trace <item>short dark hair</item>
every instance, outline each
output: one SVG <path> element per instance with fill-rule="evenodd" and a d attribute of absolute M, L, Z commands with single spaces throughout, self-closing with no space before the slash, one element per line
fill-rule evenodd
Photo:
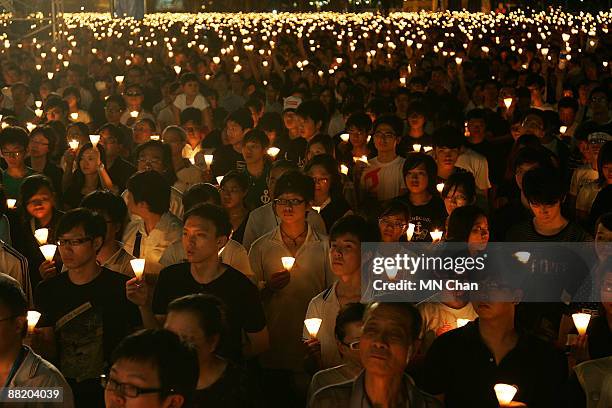
<path fill-rule="evenodd" d="M 111 103 L 117 103 L 122 111 L 126 109 L 126 102 L 120 95 L 114 94 L 108 97 L 104 102 L 104 106 L 106 107 Z"/>
<path fill-rule="evenodd" d="M 324 149 L 326 154 L 333 154 L 334 150 L 333 142 L 330 136 L 323 134 L 316 134 L 308 141 L 307 146 L 309 149 L 313 144 L 318 144 L 322 145 Z"/>
<path fill-rule="evenodd" d="M 303 169 L 304 173 L 308 173 L 314 166 L 322 166 L 330 175 L 330 195 L 332 199 L 339 199 L 342 195 L 342 181 L 340 173 L 338 170 L 338 164 L 334 157 L 329 154 L 321 154 L 315 156 L 309 161 L 306 164 Z M 314 136 L 311 140 L 315 140 Z"/>
<path fill-rule="evenodd" d="M 526 198 L 529 203 L 549 205 L 562 201 L 566 191 L 565 185 L 562 180 L 562 178 L 558 171 L 541 167 L 538 167 L 525 173 L 522 182 L 523 192 Z"/>
<path fill-rule="evenodd" d="M 42 174 L 34 174 L 25 178 L 20 187 L 20 202 L 25 206 L 30 199 L 42 188 L 47 188 L 53 194 L 56 192 L 51 181 L 48 177 Z"/>
<path fill-rule="evenodd" d="M 19 282 L 10 276 L 0 272 L 0 303 L 9 310 L 10 316 L 14 317 L 27 315 L 28 307 L 28 302 L 25 294 Z"/>
<path fill-rule="evenodd" d="M 197 318 L 200 328 L 207 337 L 219 336 L 218 346 L 223 343 L 224 338 L 227 332 L 227 327 L 226 307 L 222 300 L 215 296 L 208 294 L 198 293 L 184 296 L 174 300 L 168 305 L 167 312 L 183 312 L 192 313 Z"/>
<path fill-rule="evenodd" d="M 111 137 L 112 137 L 116 140 L 118 144 L 124 147 L 128 147 L 129 143 L 128 139 L 123 131 L 116 125 L 110 123 L 106 123 L 98 129 L 98 135 L 105 130 L 109 132 Z"/>
<path fill-rule="evenodd" d="M 366 309 L 363 317 L 363 321 L 365 322 L 374 309 L 380 305 L 389 306 L 394 308 L 399 309 L 403 312 L 401 315 L 410 316 L 411 327 L 409 329 L 412 341 L 416 340 L 420 334 L 422 323 L 422 318 L 419 312 L 416 307 L 409 303 L 401 302 L 375 302 L 368 305 Z"/>
<path fill-rule="evenodd" d="M 227 211 L 220 206 L 208 203 L 203 203 L 195 206 L 185 213 L 183 220 L 185 222 L 191 217 L 198 217 L 211 222 L 215 225 L 216 235 L 217 237 L 222 236 L 229 237 L 232 231 L 232 226 Z"/>
<path fill-rule="evenodd" d="M 541 148 L 525 147 L 518 152 L 513 162 L 513 172 L 516 172 L 516 170 L 520 165 L 527 164 L 537 164 L 540 166 L 550 168 L 555 168 L 553 157 L 553 153 L 547 149 L 543 147 Z"/>
<path fill-rule="evenodd" d="M 405 181 L 409 171 L 414 169 L 420 165 L 424 165 L 428 178 L 428 185 L 427 190 L 434 195 L 438 194 L 436 186 L 437 180 L 437 165 L 434 159 L 430 156 L 421 152 L 411 152 L 406 155 L 406 159 L 402 168 L 402 176 Z"/>
<path fill-rule="evenodd" d="M 149 207 L 149 211 L 158 214 L 163 214 L 169 211 L 171 192 L 171 187 L 166 178 L 161 174 L 153 170 L 138 172 L 131 176 L 127 183 L 127 190 L 131 193 L 135 203 L 145 202 Z"/>
<path fill-rule="evenodd" d="M 403 133 L 404 125 L 403 121 L 397 116 L 393 114 L 386 114 L 377 118 L 373 125 L 373 131 L 375 132 L 379 126 L 385 124 L 390 126 L 393 130 L 397 138 L 401 138 Z"/>
<path fill-rule="evenodd" d="M 487 118 L 487 113 L 485 109 L 477 108 L 476 108 L 467 112 L 466 117 L 466 121 L 473 120 L 482 120 L 486 122 Z"/>
<path fill-rule="evenodd" d="M 169 145 L 165 144 L 159 140 L 150 140 L 136 147 L 136 155 L 137 160 L 145 150 L 150 148 L 154 149 L 158 149 L 162 154 L 162 161 L 166 169 L 163 175 L 167 180 L 168 184 L 173 185 L 177 179 L 172 162 L 172 155 L 171 150 Z"/>
<path fill-rule="evenodd" d="M 379 219 L 385 216 L 389 216 L 396 215 L 402 216 L 405 218 L 406 222 L 410 221 L 411 217 L 410 208 L 407 204 L 402 201 L 398 199 L 394 199 L 389 201 L 385 203 L 380 214 Z"/>
<path fill-rule="evenodd" d="M 479 216 L 486 216 L 486 213 L 480 208 L 474 205 L 465 205 L 467 206 L 459 207 L 453 210 L 448 219 L 448 222 L 446 234 L 446 241 L 451 242 L 467 242 L 474 224 Z"/>
<path fill-rule="evenodd" d="M 612 163 L 612 141 L 606 141 L 600 149 L 597 159 L 597 165 L 599 176 L 599 180 L 600 186 L 604 187 L 606 184 L 606 180 L 603 171 L 603 167 L 608 164 Z"/>
<path fill-rule="evenodd" d="M 270 143 L 269 138 L 263 130 L 257 129 L 250 129 L 244 136 L 243 141 L 243 145 L 249 142 L 254 142 L 260 144 L 264 149 L 268 147 Z"/>
<path fill-rule="evenodd" d="M 372 121 L 369 115 L 363 112 L 358 112 L 350 115 L 346 122 L 345 129 L 347 130 L 352 127 L 365 131 L 367 133 L 371 131 L 372 127 Z"/>
<path fill-rule="evenodd" d="M 9 126 L 0 130 L 0 148 L 4 148 L 6 145 L 13 144 L 19 145 L 26 149 L 28 145 L 29 140 L 27 131 L 21 127 L 13 126 Z"/>
<path fill-rule="evenodd" d="M 568 97 L 564 97 L 559 100 L 558 105 L 558 110 L 559 110 L 563 108 L 570 108 L 574 110 L 574 112 L 577 112 L 579 108 L 579 104 L 577 100 L 574 98 Z"/>
<path fill-rule="evenodd" d="M 227 182 L 232 180 L 236 182 L 242 190 L 246 192 L 249 187 L 249 181 L 247 175 L 244 173 L 236 170 L 232 170 L 226 173 L 220 183 L 221 189 Z"/>
<path fill-rule="evenodd" d="M 314 197 L 314 182 L 312 178 L 296 170 L 290 170 L 283 174 L 276 182 L 274 190 L 274 197 L 275 199 L 286 193 L 293 193 L 299 195 L 307 202 L 311 201 Z"/>
<path fill-rule="evenodd" d="M 66 101 L 64 101 L 59 95 L 57 96 L 52 96 L 48 98 L 44 106 L 44 110 L 47 111 L 50 109 L 54 108 L 58 108 L 62 110 L 65 114 L 68 110 L 68 105 Z"/>
<path fill-rule="evenodd" d="M 86 236 L 94 239 L 99 237 L 104 239 L 106 232 L 106 223 L 103 217 L 97 213 L 87 208 L 75 208 L 65 213 L 59 220 L 56 232 L 56 237 L 59 237 L 77 227 L 82 227 Z"/>
<path fill-rule="evenodd" d="M 313 99 L 302 102 L 298 107 L 296 111 L 297 115 L 303 118 L 310 119 L 315 123 L 321 122 L 321 125 L 325 123 L 327 116 L 327 112 L 323 103 L 318 100 Z"/>
<path fill-rule="evenodd" d="M 144 329 L 126 337 L 121 341 L 112 354 L 111 365 L 120 360 L 124 360 L 148 363 L 154 366 L 157 370 L 161 391 L 159 396 L 163 398 L 175 394 L 182 395 L 189 404 L 193 397 L 197 384 L 199 373 L 197 354 L 193 347 L 184 341 L 177 335 L 165 329 Z"/>
<path fill-rule="evenodd" d="M 235 111 L 229 114 L 226 120 L 226 123 L 230 121 L 238 124 L 244 130 L 253 128 L 254 124 L 250 110 L 247 108 L 240 108 Z"/>
<path fill-rule="evenodd" d="M 80 206 L 95 211 L 100 214 L 105 215 L 109 218 L 111 222 L 122 224 L 126 221 L 128 210 L 126 205 L 123 199 L 109 191 L 102 191 L 98 190 L 90 193 L 82 199 Z"/>
<path fill-rule="evenodd" d="M 179 81 L 181 85 L 184 85 L 189 82 L 197 82 L 199 85 L 199 80 L 197 75 L 195 73 L 191 72 L 184 72 L 180 77 Z"/>
<path fill-rule="evenodd" d="M 360 243 L 371 242 L 376 242 L 380 241 L 380 231 L 360 215 L 350 214 L 351 215 L 346 215 L 338 219 L 331 228 L 329 236 L 329 241 L 331 241 L 342 235 L 350 234 L 357 238 Z"/>
<path fill-rule="evenodd" d="M 335 336 L 338 341 L 343 342 L 346 335 L 346 326 L 351 323 L 362 323 L 365 310 L 365 305 L 361 303 L 349 303 L 342 307 L 337 315 L 336 320 L 334 331 Z"/>
<path fill-rule="evenodd" d="M 603 214 L 598 217 L 595 223 L 595 230 L 599 224 L 603 225 L 606 229 L 612 231 L 612 212 L 608 212 Z"/>
<path fill-rule="evenodd" d="M 213 204 L 220 206 L 221 204 L 221 200 L 218 188 L 209 183 L 196 183 L 189 187 L 184 193 L 182 198 L 183 210 L 188 211 L 196 205 L 200 203 L 210 202 Z"/>
<path fill-rule="evenodd" d="M 446 125 L 439 128 L 434 132 L 433 137 L 433 143 L 435 147 L 457 148 L 461 147 L 464 143 L 464 137 L 461 132 L 456 128 L 450 125 Z"/>
<path fill-rule="evenodd" d="M 183 125 L 190 121 L 192 121 L 199 126 L 203 125 L 202 124 L 202 111 L 194 107 L 189 107 L 180 112 L 179 119 L 181 125 Z"/>
<path fill-rule="evenodd" d="M 476 188 L 475 179 L 472 173 L 468 172 L 457 172 L 450 175 L 444 183 L 444 187 L 442 193 L 442 197 L 447 197 L 453 190 L 453 192 L 458 188 L 462 188 L 465 195 L 468 203 L 473 202 L 476 196 Z"/>
<path fill-rule="evenodd" d="M 38 126 L 30 132 L 30 140 L 33 136 L 41 134 L 47 141 L 48 143 L 48 156 L 52 156 L 56 146 L 57 140 L 57 136 L 55 130 L 51 126 L 45 125 L 41 125 L 43 126 Z"/>

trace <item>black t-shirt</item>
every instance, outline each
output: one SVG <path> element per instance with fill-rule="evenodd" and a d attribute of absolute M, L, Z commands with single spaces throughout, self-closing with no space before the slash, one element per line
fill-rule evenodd
<path fill-rule="evenodd" d="M 215 150 L 214 155 L 214 159 L 212 165 L 212 170 L 215 177 L 219 176 L 223 176 L 232 170 L 236 170 L 238 162 L 245 162 L 242 154 L 235 151 L 232 145 L 224 145 Z"/>
<path fill-rule="evenodd" d="M 128 180 L 136 171 L 136 167 L 132 164 L 121 157 L 117 157 L 111 166 L 106 169 L 114 185 L 118 187 L 120 191 L 124 191 Z"/>
<path fill-rule="evenodd" d="M 428 203 L 423 205 L 413 205 L 410 201 L 408 195 L 404 195 L 395 199 L 403 201 L 410 209 L 410 218 L 409 222 L 415 224 L 415 229 L 411 241 L 416 242 L 432 242 L 432 238 L 430 232 L 436 229 L 443 231 L 447 214 L 444 202 L 439 196 L 434 195 Z"/>
<path fill-rule="evenodd" d="M 601 314 L 594 319 L 588 327 L 588 333 L 589 353 L 591 358 L 594 359 L 602 358 L 612 356 L 612 331 L 605 316 Z"/>
<path fill-rule="evenodd" d="M 537 232 L 533 223 L 533 219 L 529 219 L 516 225 L 509 230 L 506 236 L 506 241 L 509 242 L 585 242 L 592 241 L 592 238 L 580 225 L 573 221 L 569 221 L 565 228 L 553 235 L 543 235 Z"/>
<path fill-rule="evenodd" d="M 294 163 L 298 166 L 302 166 L 305 161 L 308 142 L 303 137 L 298 137 L 294 139 L 290 139 L 287 145 L 287 149 L 285 153 L 284 158 Z"/>
<path fill-rule="evenodd" d="M 76 285 L 71 281 L 67 272 L 62 273 L 57 276 L 41 282 L 35 290 L 34 299 L 37 310 L 42 314 L 37 327 L 54 327 L 56 339 L 60 353 L 60 369 L 67 378 L 80 379 L 95 378 L 108 363 L 112 352 L 121 340 L 141 324 L 141 318 L 137 307 L 127 299 L 125 285 L 129 278 L 123 275 L 102 267 L 99 275 L 89 283 L 82 285 Z"/>
<path fill-rule="evenodd" d="M 271 200 L 268 189 L 267 182 L 267 178 L 269 173 L 270 167 L 268 163 L 266 163 L 262 174 L 258 177 L 251 175 L 245 167 L 243 173 L 247 176 L 249 183 L 247 194 L 245 198 L 245 202 L 249 210 L 253 210 L 267 203 Z"/>
<path fill-rule="evenodd" d="M 231 267 L 227 266 L 223 274 L 208 284 L 198 283 L 192 276 L 189 263 L 180 263 L 164 268 L 160 273 L 153 298 L 153 313 L 158 314 L 167 314 L 167 307 L 170 302 L 183 296 L 199 293 L 204 293 L 214 295 L 224 302 L 226 306 L 226 314 L 229 328 L 226 342 L 220 346 L 220 354 L 229 359 L 238 362 L 242 360 L 242 349 L 241 345 L 242 331 L 249 333 L 255 333 L 261 331 L 266 325 L 265 316 L 257 288 L 245 275 Z"/>
<path fill-rule="evenodd" d="M 489 407 L 494 408 L 499 406 L 494 391 L 494 385 L 498 383 L 513 384 L 519 388 L 515 400 L 525 403 L 530 407 L 541 408 L 545 407 L 556 408 L 561 406 L 561 390 L 567 378 L 567 363 L 563 355 L 551 345 L 530 335 L 520 334 L 517 345 L 497 364 L 493 354 L 483 342 L 478 329 L 478 320 L 458 329 L 452 330 L 438 337 L 433 343 L 426 356 L 424 366 L 424 376 L 420 388 L 434 395 L 444 394 L 446 407 L 450 408 L 481 407 Z"/>
<path fill-rule="evenodd" d="M 228 408 L 233 407 L 250 408 L 261 407 L 265 406 L 261 399 L 262 396 L 260 391 L 256 386 L 257 382 L 252 379 L 248 378 L 247 372 L 238 365 L 229 362 L 221 377 L 215 383 L 204 389 L 195 390 L 194 404 L 194 408 L 226 407 Z"/>
<path fill-rule="evenodd" d="M 351 209 L 350 206 L 344 197 L 340 195 L 330 201 L 330 203 L 320 210 L 320 214 L 325 224 L 327 232 L 329 233 L 333 225 L 336 221 L 347 213 Z"/>

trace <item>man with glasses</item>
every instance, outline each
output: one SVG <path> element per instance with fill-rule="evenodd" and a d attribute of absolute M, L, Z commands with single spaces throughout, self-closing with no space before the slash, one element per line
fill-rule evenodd
<path fill-rule="evenodd" d="M 314 182 L 311 178 L 297 171 L 288 171 L 280 177 L 274 186 L 274 210 L 280 219 L 280 225 L 254 242 L 249 253 L 250 264 L 257 281 L 268 321 L 271 349 L 260 356 L 260 362 L 263 368 L 265 394 L 273 397 L 272 406 L 303 406 L 303 401 L 298 400 L 304 398 L 309 379 L 303 368 L 305 351 L 302 341 L 303 321 L 310 300 L 327 287 L 334 281 L 328 257 L 329 245 L 326 236 L 315 231 L 306 221 L 306 215 L 314 195 Z M 281 257 L 294 257 L 294 263 L 289 272 L 282 262 Z"/>
<path fill-rule="evenodd" d="M 316 371 L 336 366 L 342 364 L 342 359 L 335 334 L 336 317 L 343 306 L 360 301 L 361 297 L 361 242 L 379 242 L 380 236 L 377 229 L 368 224 L 363 217 L 355 215 L 348 215 L 339 219 L 332 227 L 329 240 L 330 246 L 329 253 L 331 268 L 334 275 L 338 280 L 310 301 L 305 319 L 314 318 L 321 318 L 322 322 L 316 339 L 311 339 L 305 326 L 303 330 L 303 337 L 308 347 L 310 362 L 314 367 Z"/>
<path fill-rule="evenodd" d="M 97 380 L 109 361 L 111 352 L 120 340 L 141 324 L 138 310 L 126 297 L 125 287 L 128 277 L 101 266 L 97 263 L 96 257 L 103 244 L 106 232 L 105 219 L 88 209 L 80 208 L 69 211 L 61 218 L 56 231 L 58 248 L 64 265 L 67 271 L 42 282 L 37 286 L 34 297 L 36 308 L 42 314 L 38 325 L 39 329 L 33 344 L 40 344 L 41 351 L 46 351 L 50 357 L 55 357 L 59 363 L 59 367 L 73 389 L 77 407 L 92 407 L 102 405 L 102 391 Z"/>
<path fill-rule="evenodd" d="M 340 383 L 351 380 L 357 377 L 363 368 L 359 354 L 359 348 L 362 326 L 362 322 L 365 306 L 360 303 L 349 303 L 341 308 L 335 320 L 334 334 L 336 343 L 342 362 L 340 365 L 319 371 L 312 377 L 308 392 L 308 401 L 318 391 L 327 386 Z"/>
<path fill-rule="evenodd" d="M 113 352 L 112 363 L 108 375 L 101 377 L 101 383 L 104 388 L 104 399 L 106 408 L 138 407 L 155 408 L 178 408 L 190 406 L 197 384 L 199 372 L 196 353 L 193 347 L 181 340 L 179 336 L 167 330 L 144 330 L 125 338 Z"/>
<path fill-rule="evenodd" d="M 442 406 L 434 397 L 419 390 L 410 377 L 405 374 L 405 370 L 415 351 L 421 324 L 421 318 L 416 308 L 408 303 L 373 303 L 367 307 L 363 322 L 363 327 L 359 343 L 359 356 L 364 369 L 356 379 L 323 388 L 311 398 L 309 408 L 368 407 L 386 406 L 418 408 L 437 408 Z M 439 367 L 446 367 L 445 363 Z"/>
<path fill-rule="evenodd" d="M 25 295 L 18 282 L 12 278 L 0 273 L 0 381 L 5 387 L 2 393 L 5 397 L 8 390 L 15 388 L 24 388 L 51 387 L 61 389 L 63 401 L 62 403 L 30 403 L 26 405 L 32 408 L 55 407 L 72 408 L 74 404 L 71 388 L 57 368 L 37 354 L 28 346 L 23 344 L 28 330 L 27 321 L 28 302 Z M 3 401 L 8 402 L 5 398 Z"/>
<path fill-rule="evenodd" d="M 0 152 L 7 165 L 7 169 L 2 171 L 2 182 L 4 189 L 7 198 L 19 198 L 20 187 L 25 178 L 35 173 L 34 170 L 26 166 L 25 162 L 28 143 L 28 134 L 24 129 L 14 126 L 10 126 L 0 130 Z"/>

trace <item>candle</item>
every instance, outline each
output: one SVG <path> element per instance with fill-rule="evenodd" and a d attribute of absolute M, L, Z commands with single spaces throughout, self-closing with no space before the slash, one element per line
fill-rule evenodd
<path fill-rule="evenodd" d="M 74 112 L 70 114 L 70 117 L 73 121 L 77 121 L 79 116 L 80 115 L 76 112 Z"/>
<path fill-rule="evenodd" d="M 30 334 L 34 332 L 34 329 L 39 320 L 41 316 L 41 313 L 37 311 L 27 311 L 27 317 L 28 333 L 31 333 Z"/>
<path fill-rule="evenodd" d="M 7 199 L 6 201 L 8 209 L 14 209 L 17 201 L 16 199 Z"/>
<path fill-rule="evenodd" d="M 158 135 L 151 135 L 150 137 L 150 141 L 151 140 L 159 141 L 160 140 L 160 136 Z"/>
<path fill-rule="evenodd" d="M 319 206 L 312 206 L 311 208 L 318 213 L 320 213 L 321 207 Z"/>
<path fill-rule="evenodd" d="M 395 280 L 395 279 L 397 276 L 398 272 L 398 268 L 395 266 L 390 266 L 385 268 L 385 271 L 387 275 L 390 280 Z"/>
<path fill-rule="evenodd" d="M 498 401 L 501 406 L 510 404 L 515 395 L 518 390 L 518 388 L 512 385 L 504 384 L 497 384 L 494 386 L 494 390 L 497 397 Z"/>
<path fill-rule="evenodd" d="M 567 130 L 567 126 L 560 126 L 560 129 L 559 130 L 561 134 L 565 134 Z"/>
<path fill-rule="evenodd" d="M 179 75 L 182 69 L 180 66 L 176 65 L 174 66 L 174 70 L 176 73 L 176 75 Z"/>
<path fill-rule="evenodd" d="M 56 245 L 51 244 L 48 244 L 40 246 L 40 249 L 43 254 L 43 255 L 47 261 L 51 261 L 53 258 L 55 254 L 57 247 Z"/>
<path fill-rule="evenodd" d="M 140 258 L 138 259 L 134 259 L 130 260 L 130 263 L 136 277 L 139 281 L 142 277 L 144 272 L 145 263 L 145 259 Z"/>
<path fill-rule="evenodd" d="M 124 76 L 122 75 L 119 75 L 115 76 L 115 79 L 117 83 L 121 84 L 124 80 Z"/>
<path fill-rule="evenodd" d="M 133 118 L 137 118 L 139 116 L 139 112 L 135 110 L 130 112 L 130 116 Z"/>
<path fill-rule="evenodd" d="M 322 322 L 322 319 L 318 318 L 309 318 L 304 321 L 307 330 L 312 338 L 316 338 Z"/>
<path fill-rule="evenodd" d="M 340 169 L 341 173 L 345 175 L 348 175 L 349 168 L 346 165 L 342 164 L 341 163 Z"/>
<path fill-rule="evenodd" d="M 524 251 L 518 251 L 513 254 L 518 260 L 519 262 L 524 263 L 524 264 L 528 262 L 530 258 L 530 252 Z"/>
<path fill-rule="evenodd" d="M 366 155 L 362 155 L 361 157 L 357 158 L 357 161 L 360 161 L 367 165 L 368 165 L 368 160 Z"/>
<path fill-rule="evenodd" d="M 442 237 L 443 233 L 443 232 L 437 229 L 433 230 L 435 231 L 430 231 L 430 234 L 434 243 L 436 243 L 440 241 Z"/>
<path fill-rule="evenodd" d="M 286 257 L 281 257 L 281 261 L 284 269 L 288 271 L 291 271 L 292 267 L 293 267 L 295 262 L 295 258 L 293 257 L 288 256 Z"/>
<path fill-rule="evenodd" d="M 434 148 L 430 146 L 425 146 L 423 149 L 424 152 L 426 153 L 432 150 Z"/>
<path fill-rule="evenodd" d="M 34 234 L 39 244 L 40 245 L 44 245 L 47 243 L 49 231 L 48 228 L 41 228 L 36 230 L 35 230 Z"/>
<path fill-rule="evenodd" d="M 224 177 L 225 176 L 217 176 L 216 179 L 217 183 L 220 185 Z"/>
<path fill-rule="evenodd" d="M 40 116 L 41 118 L 44 112 L 42 109 L 35 109 L 35 115 L 40 118 Z"/>
<path fill-rule="evenodd" d="M 471 321 L 472 320 L 468 319 L 459 318 L 456 320 L 457 328 L 459 328 L 465 326 L 465 325 Z"/>
<path fill-rule="evenodd" d="M 456 56 L 455 61 L 458 66 L 462 64 L 462 59 L 461 57 L 457 57 Z"/>
<path fill-rule="evenodd" d="M 591 315 L 587 313 L 575 313 L 571 315 L 579 335 L 583 335 L 586 334 L 587 328 L 589 324 L 591 316 Z"/>
<path fill-rule="evenodd" d="M 504 100 L 503 101 L 506 108 L 507 109 L 509 109 L 512 104 L 513 100 L 513 98 L 509 97 L 508 98 L 504 98 Z"/>
<path fill-rule="evenodd" d="M 73 150 L 77 150 L 79 146 L 79 141 L 74 139 L 73 139 L 69 142 L 69 147 Z"/>
<path fill-rule="evenodd" d="M 346 143 L 347 142 L 349 141 L 349 135 L 348 133 L 344 133 L 340 135 L 341 140 Z"/>
<path fill-rule="evenodd" d="M 100 139 L 100 135 L 96 135 L 90 134 L 92 135 L 89 135 L 90 142 L 91 142 L 94 148 L 98 146 L 97 145 Z"/>
<path fill-rule="evenodd" d="M 408 226 L 406 233 L 408 242 L 409 240 L 410 242 L 412 238 L 414 233 L 415 228 L 415 224 L 411 223 L 409 223 Z"/>
<path fill-rule="evenodd" d="M 413 147 L 413 151 L 418 152 L 420 152 L 421 148 L 421 144 L 413 144 L 412 147 Z"/>
<path fill-rule="evenodd" d="M 205 162 L 208 167 L 210 167 L 213 161 L 213 155 L 211 154 L 205 154 L 204 157 Z"/>
<path fill-rule="evenodd" d="M 444 188 L 444 183 L 438 183 L 436 186 L 437 191 L 441 194 Z"/>
<path fill-rule="evenodd" d="M 280 150 L 278 147 L 271 147 L 267 149 L 267 154 L 274 159 L 275 159 L 278 154 L 279 154 Z M 210 159 L 212 163 L 212 155 L 206 155 L 211 157 L 210 158 Z"/>
<path fill-rule="evenodd" d="M 35 104 L 36 108 L 41 108 L 42 106 L 42 101 L 38 100 L 34 102 L 36 103 Z"/>
<path fill-rule="evenodd" d="M 26 125 L 26 127 L 28 131 L 28 132 L 32 132 L 36 127 L 36 125 L 30 122 L 29 121 Z"/>

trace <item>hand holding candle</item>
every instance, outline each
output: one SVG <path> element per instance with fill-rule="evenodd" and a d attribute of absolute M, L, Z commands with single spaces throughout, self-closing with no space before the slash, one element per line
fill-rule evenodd
<path fill-rule="evenodd" d="M 48 244 L 40 246 L 40 249 L 43 254 L 44 258 L 48 261 L 52 261 L 54 257 L 55 253 L 57 249 L 57 246 L 52 244 Z"/>
<path fill-rule="evenodd" d="M 130 263 L 135 275 L 137 279 L 141 280 L 144 272 L 145 264 L 145 259 L 140 258 L 138 259 L 134 259 L 130 260 Z"/>
<path fill-rule="evenodd" d="M 435 231 L 430 231 L 430 234 L 434 243 L 436 243 L 440 242 L 443 234 L 443 232 L 437 229 L 433 230 Z"/>

